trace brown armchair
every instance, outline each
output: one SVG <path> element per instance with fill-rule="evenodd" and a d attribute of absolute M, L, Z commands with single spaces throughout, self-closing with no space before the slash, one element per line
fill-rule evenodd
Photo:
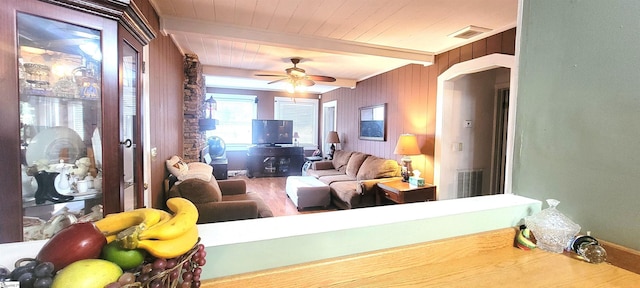
<path fill-rule="evenodd" d="M 197 208 L 199 213 L 198 224 L 228 221 L 270 217 L 274 216 L 271 211 L 257 193 L 246 192 L 246 185 L 245 181 L 240 179 L 226 180 L 216 180 L 213 176 L 209 182 L 198 178 L 194 178 L 185 180 L 176 185 L 171 185 L 172 181 L 168 179 L 165 182 L 166 187 L 170 187 L 167 197 L 182 197 L 191 201 Z"/>

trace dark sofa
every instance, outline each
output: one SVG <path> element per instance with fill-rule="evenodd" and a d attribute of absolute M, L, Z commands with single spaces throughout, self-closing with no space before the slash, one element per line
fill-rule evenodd
<path fill-rule="evenodd" d="M 170 187 L 167 192 L 167 197 L 182 197 L 191 201 L 197 208 L 199 213 L 198 224 L 239 220 L 269 217 L 273 216 L 272 212 L 257 193 L 247 192 L 245 181 L 241 179 L 223 180 L 217 180 L 213 176 L 209 182 L 199 178 L 193 178 L 182 181 L 175 185 L 170 184 L 178 182 L 176 177 L 171 174 L 165 182 L 166 187 Z"/>

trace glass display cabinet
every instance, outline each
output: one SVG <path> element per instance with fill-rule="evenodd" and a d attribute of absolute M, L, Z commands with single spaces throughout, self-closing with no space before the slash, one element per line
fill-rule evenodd
<path fill-rule="evenodd" d="M 21 187 L 23 214 L 24 240 L 36 240 L 49 238 L 68 222 L 76 222 L 80 216 L 82 220 L 93 220 L 102 216 L 102 127 L 101 87 L 102 79 L 102 63 L 101 34 L 99 30 L 18 12 L 17 17 L 17 47 L 20 123 Z"/>
<path fill-rule="evenodd" d="M 142 207 L 143 187 L 138 183 L 142 177 L 142 127 L 139 119 L 140 105 L 142 49 L 155 35 L 133 1 L 54 0 L 22 0 L 8 2 L 0 13 L 0 26 L 7 28 L 0 31 L 0 57 L 0 83 L 4 94 L 0 99 L 0 161 L 4 167 L 0 176 L 0 212 L 0 243 L 45 239 L 71 223 L 96 220 L 106 214 Z"/>

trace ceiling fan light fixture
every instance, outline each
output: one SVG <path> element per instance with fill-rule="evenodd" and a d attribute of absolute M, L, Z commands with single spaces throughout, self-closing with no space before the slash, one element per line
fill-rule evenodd
<path fill-rule="evenodd" d="M 275 80 L 268 83 L 269 84 L 286 81 L 289 84 L 286 89 L 290 93 L 306 93 L 308 88 L 307 87 L 313 86 L 316 84 L 315 81 L 328 82 L 335 82 L 336 78 L 327 76 L 315 75 L 307 75 L 305 70 L 296 66 L 302 60 L 299 58 L 292 58 L 290 59 L 294 66 L 289 68 L 285 69 L 286 75 L 270 74 L 254 74 L 257 76 L 278 77 L 282 77 L 281 79 Z"/>
<path fill-rule="evenodd" d="M 300 81 L 294 80 L 289 82 L 290 85 L 287 87 L 287 91 L 292 94 L 295 93 L 305 93 L 307 90 L 307 85 Z"/>

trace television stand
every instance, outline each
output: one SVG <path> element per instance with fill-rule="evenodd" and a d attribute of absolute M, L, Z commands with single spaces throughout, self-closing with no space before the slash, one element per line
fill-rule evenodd
<path fill-rule="evenodd" d="M 296 175 L 297 176 L 302 175 L 302 167 L 304 164 L 304 152 L 303 147 L 262 146 L 253 146 L 249 148 L 247 156 L 247 177 L 283 177 Z"/>

